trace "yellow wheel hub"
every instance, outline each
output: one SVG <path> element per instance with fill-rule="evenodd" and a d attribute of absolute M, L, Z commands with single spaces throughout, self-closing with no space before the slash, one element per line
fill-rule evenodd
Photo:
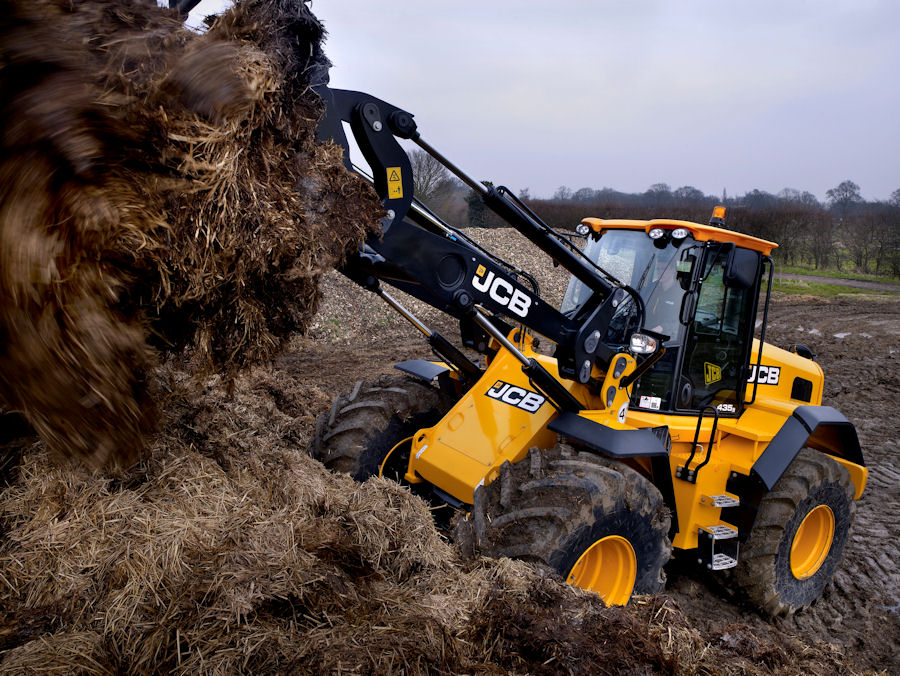
<path fill-rule="evenodd" d="M 835 520 L 832 510 L 826 505 L 819 505 L 808 513 L 801 523 L 794 537 L 790 552 L 790 565 L 792 573 L 799 580 L 807 579 L 816 573 L 824 562 L 830 550 L 834 538 Z"/>
<path fill-rule="evenodd" d="M 615 535 L 599 539 L 585 551 L 574 565 L 567 578 L 570 584 L 598 593 L 607 605 L 625 605 L 630 598 L 634 587 L 636 575 L 636 557 L 633 548 L 626 538 Z"/>
<path fill-rule="evenodd" d="M 379 477 L 383 477 L 385 468 L 389 460 L 394 453 L 398 451 L 402 446 L 407 445 L 411 443 L 413 437 L 410 436 L 402 440 L 393 446 L 389 452 L 386 455 L 379 468 L 378 475 Z"/>

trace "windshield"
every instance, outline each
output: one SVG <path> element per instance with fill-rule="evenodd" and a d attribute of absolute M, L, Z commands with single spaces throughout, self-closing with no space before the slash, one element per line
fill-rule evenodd
<path fill-rule="evenodd" d="M 654 241 L 642 230 L 609 230 L 600 235 L 590 234 L 583 251 L 587 257 L 622 283 L 630 286 L 639 293 L 645 304 L 644 328 L 662 333 L 674 339 L 681 333 L 679 318 L 683 294 L 681 279 L 687 284 L 692 270 L 693 258 L 689 252 L 697 245 L 693 239 L 673 240 L 668 235 Z M 560 309 L 564 313 L 572 315 L 588 300 L 592 292 L 585 284 L 573 277 L 570 281 Z"/>

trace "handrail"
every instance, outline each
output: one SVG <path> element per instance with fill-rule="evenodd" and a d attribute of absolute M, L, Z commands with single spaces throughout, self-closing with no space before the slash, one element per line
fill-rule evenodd
<path fill-rule="evenodd" d="M 715 437 L 719 416 L 718 410 L 709 404 L 701 408 L 693 441 L 690 455 L 684 466 L 676 468 L 676 478 L 692 483 L 696 483 L 698 472 L 711 460 L 712 448 Z M 714 417 L 713 424 L 708 442 L 706 456 L 704 460 L 695 469 L 691 470 L 690 465 L 693 461 L 697 451 L 699 436 L 706 410 L 712 410 Z"/>

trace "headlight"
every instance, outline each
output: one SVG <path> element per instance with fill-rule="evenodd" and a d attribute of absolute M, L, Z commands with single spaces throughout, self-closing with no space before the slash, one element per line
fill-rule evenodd
<path fill-rule="evenodd" d="M 648 232 L 648 236 L 654 240 L 658 239 L 664 236 L 665 230 L 661 228 L 653 228 Z"/>
<path fill-rule="evenodd" d="M 635 354 L 650 354 L 656 351 L 657 347 L 657 342 L 655 338 L 644 334 L 634 333 L 630 339 L 630 345 L 631 351 Z"/>
<path fill-rule="evenodd" d="M 585 236 L 590 233 L 591 229 L 588 225 L 582 223 L 575 226 L 575 231 L 578 235 Z"/>
<path fill-rule="evenodd" d="M 686 228 L 680 227 L 682 228 L 677 228 L 672 231 L 672 235 L 673 239 L 684 239 L 690 235 L 690 231 Z"/>

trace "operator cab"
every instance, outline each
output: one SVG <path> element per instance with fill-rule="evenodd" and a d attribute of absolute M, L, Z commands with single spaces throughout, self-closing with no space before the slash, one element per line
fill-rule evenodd
<path fill-rule="evenodd" d="M 738 416 L 742 408 L 759 291 L 763 257 L 772 244 L 717 228 L 676 221 L 603 221 L 587 218 L 584 223 L 590 228 L 584 253 L 591 261 L 639 294 L 644 304 L 643 326 L 632 328 L 664 335 L 665 354 L 633 385 L 629 406 L 641 410 L 695 414 L 709 405 L 725 416 Z M 559 310 L 573 317 L 590 301 L 590 288 L 572 277 Z M 621 345 L 630 328 L 616 334 L 617 321 L 615 317 L 605 341 L 609 346 Z M 633 303 L 617 315 L 636 314 Z"/>

